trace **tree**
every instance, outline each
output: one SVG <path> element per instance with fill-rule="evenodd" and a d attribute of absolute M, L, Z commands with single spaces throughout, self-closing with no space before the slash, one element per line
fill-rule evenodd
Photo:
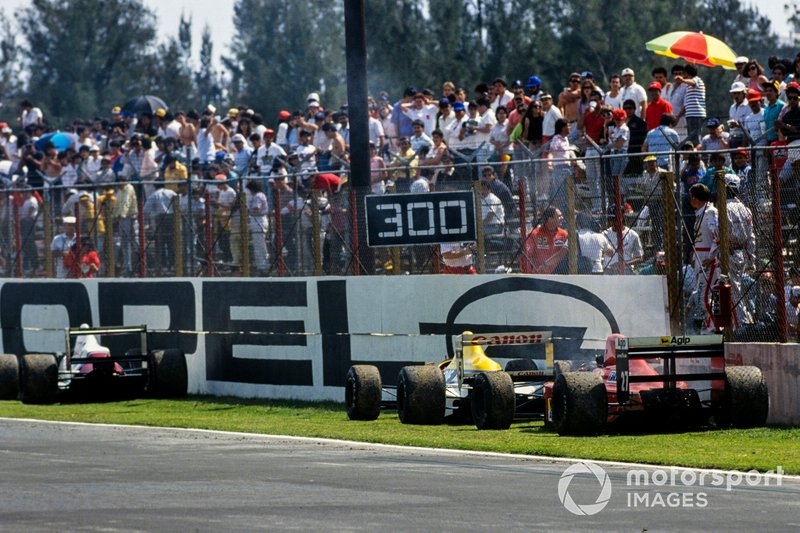
<path fill-rule="evenodd" d="M 11 24 L 4 11 L 0 8 L 0 112 L 6 122 L 11 122 L 16 114 L 16 109 L 11 108 L 8 103 L 17 97 L 22 84 L 21 79 L 20 48 L 14 33 L 11 28 Z"/>
<path fill-rule="evenodd" d="M 201 37 L 200 60 L 199 68 L 195 73 L 195 84 L 197 89 L 197 93 L 201 103 L 205 105 L 213 100 L 212 96 L 214 83 L 213 60 L 213 45 L 209 26 L 206 24 L 202 31 Z"/>
<path fill-rule="evenodd" d="M 142 0 L 32 0 L 31 5 L 18 13 L 18 25 L 27 41 L 25 52 L 29 75 L 28 96 L 46 112 L 46 117 L 56 122 L 77 117 L 89 117 L 102 113 L 132 97 L 144 92 L 148 87 L 148 65 L 152 64 L 152 46 L 155 36 L 155 15 L 143 5 Z"/>

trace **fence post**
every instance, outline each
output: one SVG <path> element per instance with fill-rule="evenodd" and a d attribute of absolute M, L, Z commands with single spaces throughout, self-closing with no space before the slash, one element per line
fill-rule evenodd
<path fill-rule="evenodd" d="M 355 187 L 351 185 L 349 192 L 349 200 L 351 236 L 351 251 L 353 259 L 353 275 L 359 276 L 361 270 L 360 266 L 359 243 L 356 192 Z"/>
<path fill-rule="evenodd" d="M 523 180 L 519 180 L 518 183 L 519 225 L 520 223 L 520 272 L 527 272 L 531 269 L 525 253 L 524 247 L 527 237 L 526 200 L 526 188 Z"/>
<path fill-rule="evenodd" d="M 243 277 L 250 277 L 251 273 L 250 262 L 250 254 L 249 247 L 250 243 L 249 228 L 249 215 L 247 201 L 247 196 L 244 190 L 244 187 L 240 187 L 237 199 L 239 203 L 240 234 L 242 266 L 241 272 Z"/>
<path fill-rule="evenodd" d="M 75 203 L 74 208 L 74 214 L 76 222 L 75 225 L 75 240 L 76 250 L 77 254 L 75 259 L 79 261 L 82 254 L 81 237 L 82 239 L 81 224 L 80 200 Z"/>
<path fill-rule="evenodd" d="M 106 275 L 111 278 L 115 277 L 115 273 L 116 250 L 114 244 L 114 231 L 111 204 L 115 199 L 114 195 L 109 196 L 109 192 L 105 192 L 102 207 L 105 226 L 105 243 L 106 257 L 105 259 L 107 264 Z"/>
<path fill-rule="evenodd" d="M 184 276 L 184 245 L 182 237 L 182 216 L 180 208 L 180 196 L 177 195 L 172 198 L 173 220 L 173 232 L 175 256 L 175 274 L 178 278 Z"/>
<path fill-rule="evenodd" d="M 279 189 L 272 189 L 274 209 L 275 229 L 276 254 L 277 268 L 277 273 L 279 277 L 283 277 L 285 273 L 284 251 L 281 206 L 281 197 Z"/>
<path fill-rule="evenodd" d="M 144 217 L 144 200 L 141 195 L 138 195 L 137 210 L 137 222 L 139 230 L 138 236 L 139 238 L 139 276 L 142 278 L 146 277 L 146 241 Z"/>
<path fill-rule="evenodd" d="M 724 171 L 720 171 L 715 172 L 714 179 L 717 194 L 716 201 L 716 205 L 718 213 L 719 250 L 720 264 L 720 274 L 730 276 L 730 246 L 729 223 L 727 212 L 727 193 L 724 181 Z M 732 326 L 728 326 L 724 328 L 723 334 L 725 341 L 730 341 L 732 337 Z M 735 307 L 737 303 L 733 301 L 733 294 L 732 296 L 732 305 L 731 314 L 735 313 Z M 711 283 L 710 279 L 707 283 Z"/>
<path fill-rule="evenodd" d="M 321 191 L 317 190 L 312 190 L 312 197 L 311 207 L 312 211 L 312 253 L 314 257 L 314 276 L 322 276 L 322 251 L 320 233 L 321 227 L 319 205 L 319 199 Z"/>
<path fill-rule="evenodd" d="M 54 277 L 54 271 L 53 256 L 51 248 L 51 245 L 53 238 L 51 208 L 49 200 L 46 198 L 50 195 L 44 195 L 42 207 L 44 230 L 44 246 L 43 248 L 45 260 L 45 275 L 48 279 Z"/>
<path fill-rule="evenodd" d="M 612 176 L 613 182 L 615 202 L 615 220 L 614 224 L 617 237 L 617 249 L 618 261 L 617 265 L 620 275 L 624 275 L 625 271 L 624 241 L 622 227 L 623 229 L 623 220 L 622 216 L 623 210 L 620 183 L 620 176 Z"/>
<path fill-rule="evenodd" d="M 19 278 L 23 278 L 23 266 L 22 235 L 21 222 L 19 216 L 19 206 L 15 203 L 13 203 L 13 209 L 15 244 L 16 259 L 15 266 L 15 276 Z"/>
<path fill-rule="evenodd" d="M 214 244 L 213 239 L 213 220 L 211 208 L 211 199 L 210 195 L 207 191 L 205 194 L 205 216 L 206 222 L 205 226 L 206 266 L 206 275 L 209 277 L 214 277 L 215 273 L 213 248 Z"/>
<path fill-rule="evenodd" d="M 776 315 L 779 341 L 782 343 L 788 342 L 788 334 L 786 308 L 786 304 L 784 260 L 783 253 L 782 216 L 780 207 L 781 197 L 781 180 L 776 176 L 771 180 L 772 198 L 771 205 L 774 243 L 775 265 L 774 269 L 775 279 Z"/>
<path fill-rule="evenodd" d="M 576 230 L 575 195 L 575 189 L 574 176 L 571 172 L 566 179 L 566 194 L 568 245 L 568 270 L 569 274 L 576 274 L 578 261 L 578 236 Z"/>
<path fill-rule="evenodd" d="M 484 274 L 486 266 L 484 232 L 482 213 L 482 196 L 480 190 L 481 182 L 477 180 L 472 182 L 475 201 L 475 218 L 477 222 L 476 227 L 477 249 L 477 269 L 479 274 Z"/>
<path fill-rule="evenodd" d="M 667 267 L 668 302 L 669 308 L 671 331 L 674 333 L 681 330 L 682 308 L 681 296 L 678 283 L 680 264 L 681 264 L 676 232 L 676 206 L 674 192 L 674 173 L 666 172 L 659 175 L 663 203 L 664 225 L 664 238 Z M 651 219 L 651 226 L 656 222 Z"/>

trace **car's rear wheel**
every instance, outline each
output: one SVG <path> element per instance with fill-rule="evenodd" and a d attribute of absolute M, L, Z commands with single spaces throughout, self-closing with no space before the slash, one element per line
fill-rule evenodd
<path fill-rule="evenodd" d="M 58 389 L 58 367 L 56 357 L 50 354 L 27 354 L 22 356 L 22 363 L 20 369 L 20 398 L 23 403 L 32 404 L 47 404 L 55 402 Z"/>
<path fill-rule="evenodd" d="M 380 373 L 377 367 L 370 365 L 352 365 L 347 374 L 345 388 L 345 400 L 348 417 L 352 420 L 376 420 L 379 416 L 382 397 L 382 386 Z"/>
<path fill-rule="evenodd" d="M 751 428 L 765 425 L 768 416 L 769 400 L 767 384 L 760 369 L 754 366 L 730 366 L 725 368 L 726 380 L 722 403 L 716 413 L 715 420 L 719 427 Z"/>
<path fill-rule="evenodd" d="M 554 375 L 557 376 L 565 373 L 572 372 L 572 363 L 568 360 L 558 360 L 554 362 Z"/>
<path fill-rule="evenodd" d="M 186 396 L 188 389 L 188 373 L 185 355 L 183 351 L 179 349 L 154 350 L 149 357 L 149 377 L 148 392 L 157 397 L 164 398 L 178 398 Z"/>
<path fill-rule="evenodd" d="M 554 429 L 561 435 L 588 435 L 600 433 L 607 420 L 608 406 L 607 393 L 602 376 L 593 372 L 568 372 L 557 376 L 554 383 L 551 401 L 552 419 Z"/>
<path fill-rule="evenodd" d="M 532 359 L 528 358 L 523 358 L 519 359 L 513 359 L 508 361 L 505 366 L 505 372 L 516 371 L 535 371 L 539 370 L 537 365 Z"/>
<path fill-rule="evenodd" d="M 0 354 L 0 400 L 12 400 L 17 399 L 19 392 L 19 361 L 15 354 Z"/>
<path fill-rule="evenodd" d="M 445 411 L 445 383 L 442 371 L 436 365 L 427 365 L 425 366 L 407 366 L 402 368 L 399 374 L 397 389 L 398 415 L 401 422 L 405 424 L 426 424 L 431 425 L 443 423 Z"/>
<path fill-rule="evenodd" d="M 475 424 L 478 429 L 488 429 L 503 430 L 509 428 L 514 418 L 515 412 L 515 403 L 514 385 L 508 373 L 500 371 L 494 372 L 482 372 L 476 376 L 472 392 L 472 411 Z"/>

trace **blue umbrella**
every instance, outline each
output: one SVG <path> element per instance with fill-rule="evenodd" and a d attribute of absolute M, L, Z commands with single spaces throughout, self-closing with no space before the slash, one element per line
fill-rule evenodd
<path fill-rule="evenodd" d="M 41 151 L 43 151 L 48 142 L 53 144 L 58 151 L 60 152 L 65 150 L 73 145 L 73 138 L 66 133 L 58 132 L 46 134 L 39 138 L 35 143 L 36 148 Z"/>

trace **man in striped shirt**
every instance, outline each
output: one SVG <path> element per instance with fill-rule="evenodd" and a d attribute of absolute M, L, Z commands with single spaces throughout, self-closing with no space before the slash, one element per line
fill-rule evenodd
<path fill-rule="evenodd" d="M 684 99 L 684 105 L 687 128 L 690 140 L 696 146 L 700 144 L 700 135 L 706 116 L 705 87 L 703 80 L 697 74 L 697 69 L 693 64 L 689 63 L 684 68 L 685 76 L 675 76 L 676 81 L 681 81 L 687 85 L 687 89 Z"/>

